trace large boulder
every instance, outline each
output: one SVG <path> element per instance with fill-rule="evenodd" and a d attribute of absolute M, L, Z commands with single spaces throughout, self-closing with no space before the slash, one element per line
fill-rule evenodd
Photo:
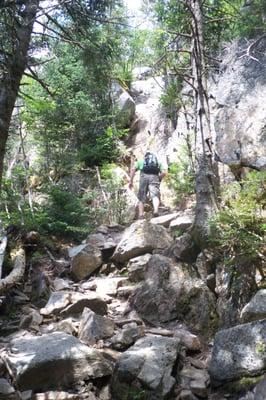
<path fill-rule="evenodd" d="M 172 376 L 173 368 L 176 362 L 181 348 L 179 340 L 175 338 L 158 337 L 146 337 L 138 340 L 130 349 L 123 353 L 116 364 L 112 380 L 112 389 L 113 397 L 117 400 L 131 400 L 136 398 L 160 400 L 167 398 L 175 383 L 174 377 Z"/>
<path fill-rule="evenodd" d="M 200 253 L 200 249 L 195 242 L 192 237 L 189 233 L 185 233 L 181 236 L 180 236 L 176 239 L 174 244 L 172 245 L 170 250 L 166 252 L 166 255 L 170 255 L 175 257 L 178 261 L 182 261 L 186 262 L 191 263 L 195 262 L 199 253 Z"/>
<path fill-rule="evenodd" d="M 132 120 L 135 114 L 135 109 L 136 107 L 135 102 L 128 92 L 117 82 L 113 82 L 111 90 L 115 106 L 116 106 L 117 110 L 117 120 L 119 124 L 120 127 L 125 128 L 129 127 Z"/>
<path fill-rule="evenodd" d="M 173 231 L 183 232 L 187 230 L 192 226 L 194 219 L 194 215 L 190 214 L 192 213 L 186 213 L 188 214 L 183 213 L 183 214 L 178 216 L 170 222 L 170 229 Z"/>
<path fill-rule="evenodd" d="M 125 232 L 120 242 L 117 247 L 113 256 L 113 260 L 122 263 L 127 261 L 133 258 L 144 254 L 149 253 L 156 249 L 166 249 L 172 244 L 173 240 L 172 238 L 164 227 L 156 225 L 144 220 L 134 222 Z"/>
<path fill-rule="evenodd" d="M 247 305 L 242 309 L 241 316 L 241 320 L 244 322 L 250 322 L 254 320 L 265 319 L 266 317 L 266 289 L 260 289 L 255 295 Z"/>
<path fill-rule="evenodd" d="M 69 250 L 69 255 L 71 259 L 71 272 L 76 280 L 81 280 L 88 277 L 98 268 L 102 265 L 102 254 L 98 247 L 94 245 L 88 244 L 83 244 L 73 248 Z"/>
<path fill-rule="evenodd" d="M 133 282 L 138 282 L 144 279 L 145 275 L 145 271 L 149 260 L 151 258 L 151 254 L 147 253 L 147 254 L 133 258 L 130 260 L 127 266 L 129 279 Z"/>
<path fill-rule="evenodd" d="M 241 325 L 236 326 L 232 328 L 219 331 L 216 335 L 214 340 L 214 344 L 209 372 L 213 383 L 222 385 L 225 382 L 239 379 L 245 376 L 253 376 L 262 374 L 265 372 L 266 364 L 266 319 Z"/>
<path fill-rule="evenodd" d="M 95 344 L 98 340 L 108 338 L 112 336 L 114 332 L 115 325 L 113 321 L 106 317 L 97 314 L 87 308 L 85 308 L 82 314 L 81 323 L 80 323 L 78 335 L 80 339 L 83 342 L 89 345 Z"/>
<path fill-rule="evenodd" d="M 68 387 L 72 384 L 83 379 L 96 378 L 111 375 L 112 371 L 111 363 L 105 359 L 97 349 L 91 348 L 83 344 L 76 338 L 67 334 L 59 332 L 37 336 L 29 335 L 22 337 L 13 339 L 10 344 L 9 352 L 5 356 L 5 361 L 9 366 L 12 372 L 17 385 L 20 390 L 44 390 L 56 388 L 61 386 Z"/>
<path fill-rule="evenodd" d="M 129 300 L 131 307 L 135 309 L 142 318 L 152 324 L 157 325 L 160 323 L 178 319 L 185 322 L 195 330 L 208 334 L 215 328 L 216 321 L 215 304 L 215 297 L 202 280 L 192 276 L 192 271 L 188 270 L 182 265 L 176 263 L 171 259 L 161 255 L 152 255 L 147 264 L 144 281 L 137 286 Z"/>
<path fill-rule="evenodd" d="M 101 250 L 103 254 L 109 250 L 114 250 L 118 243 L 120 242 L 124 229 L 121 225 L 113 225 L 109 226 L 101 225 L 92 233 L 87 237 L 86 242 L 86 243 L 96 247 Z"/>

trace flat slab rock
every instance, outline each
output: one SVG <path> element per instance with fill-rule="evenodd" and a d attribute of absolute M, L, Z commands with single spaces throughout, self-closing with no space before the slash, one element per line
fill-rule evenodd
<path fill-rule="evenodd" d="M 161 400 L 167 398 L 173 387 L 175 380 L 171 374 L 181 348 L 179 339 L 154 336 L 148 336 L 138 340 L 130 349 L 123 353 L 116 364 L 112 380 L 112 394 L 116 400 L 131 399 L 138 398 L 141 393 L 145 392 L 148 398 Z"/>
<path fill-rule="evenodd" d="M 12 370 L 17 385 L 20 390 L 37 390 L 41 391 L 68 387 L 73 383 L 84 379 L 101 377 L 111 375 L 112 371 L 112 366 L 97 349 L 91 348 L 83 344 L 76 338 L 70 335 L 59 332 L 37 336 L 29 335 L 11 340 L 9 351 L 4 356 L 5 360 Z"/>
<path fill-rule="evenodd" d="M 214 341 L 214 346 L 209 371 L 212 381 L 218 385 L 228 381 L 236 380 L 244 376 L 249 376 L 260 375 L 265 371 L 266 365 L 266 319 L 245 324 L 239 325 L 229 329 L 219 331 L 216 335 Z"/>
<path fill-rule="evenodd" d="M 92 291 L 88 291 L 84 294 L 77 292 L 68 292 L 60 291 L 58 292 L 53 292 L 50 297 L 45 307 L 40 310 L 41 315 L 48 316 L 52 314 L 60 314 L 64 316 L 69 316 L 82 313 L 83 309 L 86 307 L 101 315 L 107 314 L 107 304 L 96 293 Z"/>

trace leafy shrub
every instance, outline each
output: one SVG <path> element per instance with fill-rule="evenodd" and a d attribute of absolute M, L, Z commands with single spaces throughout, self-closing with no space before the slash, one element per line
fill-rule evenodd
<path fill-rule="evenodd" d="M 180 89 L 180 85 L 178 82 L 174 82 L 170 84 L 165 91 L 161 96 L 160 100 L 163 106 L 167 108 L 170 107 L 181 108 Z"/>
<path fill-rule="evenodd" d="M 223 204 L 219 213 L 210 221 L 211 231 L 211 240 L 210 244 L 222 252 L 227 255 L 229 262 L 235 261 L 235 257 L 247 260 L 250 262 L 254 262 L 258 260 L 265 242 L 266 230 L 265 222 L 262 217 L 261 211 L 266 205 L 265 182 L 266 172 L 251 172 L 240 184 L 236 183 L 229 185 L 223 196 Z"/>
<path fill-rule="evenodd" d="M 187 157 L 185 157 L 179 162 L 171 163 L 168 170 L 168 174 L 166 179 L 167 185 L 174 190 L 175 194 L 175 200 L 176 204 L 180 203 L 184 198 L 195 193 L 195 173 L 191 166 Z"/>
<path fill-rule="evenodd" d="M 88 216 L 87 218 L 88 211 L 86 203 L 82 197 L 77 196 L 65 189 L 58 186 L 54 186 L 48 189 L 49 199 L 48 203 L 46 206 L 46 214 L 47 218 L 43 226 L 45 230 L 56 235 L 60 234 L 66 236 L 74 235 L 81 238 L 84 234 L 88 233 L 89 228 L 88 223 Z"/>
<path fill-rule="evenodd" d="M 121 175 L 116 170 L 118 167 L 114 164 L 105 164 L 101 169 L 102 182 L 103 186 L 106 196 L 106 210 L 107 212 L 106 216 L 109 223 L 123 223 L 125 218 L 126 202 L 126 195 L 124 187 L 124 180 L 125 176 Z"/>
<path fill-rule="evenodd" d="M 133 69 L 132 65 L 129 61 L 125 61 L 118 65 L 117 66 L 115 72 L 115 79 L 127 90 L 131 88 L 131 85 L 133 81 L 133 75 L 132 71 Z"/>
<path fill-rule="evenodd" d="M 91 167 L 97 165 L 101 166 L 105 163 L 111 162 L 117 159 L 119 155 L 119 151 L 118 144 L 119 139 L 126 135 L 127 130 L 117 130 L 109 126 L 106 131 L 95 139 L 95 142 L 84 145 L 82 145 L 78 155 L 79 161 L 85 163 L 85 165 Z"/>

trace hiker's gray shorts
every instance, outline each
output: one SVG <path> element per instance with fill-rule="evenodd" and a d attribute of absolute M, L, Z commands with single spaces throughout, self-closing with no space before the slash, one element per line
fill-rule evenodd
<path fill-rule="evenodd" d="M 140 178 L 138 197 L 139 200 L 144 203 L 146 201 L 148 192 L 152 200 L 155 197 L 160 197 L 160 188 L 159 190 L 160 185 L 160 181 L 158 175 L 146 174 L 142 172 L 141 171 Z"/>

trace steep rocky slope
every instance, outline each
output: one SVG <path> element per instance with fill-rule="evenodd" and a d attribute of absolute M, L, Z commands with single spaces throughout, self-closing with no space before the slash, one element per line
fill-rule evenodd
<path fill-rule="evenodd" d="M 213 400 L 265 400 L 266 340 L 266 326 L 265 289 L 255 286 L 251 295 L 244 293 L 248 277 L 242 276 L 240 298 L 229 298 L 227 289 L 231 276 L 225 271 L 223 262 L 217 262 L 214 254 L 203 252 L 191 241 L 189 230 L 193 221 L 193 211 L 186 213 L 175 210 L 171 214 L 152 219 L 134 222 L 127 228 L 119 226 L 101 226 L 82 243 L 61 253 L 63 260 L 58 260 L 51 255 L 30 260 L 27 272 L 28 280 L 22 283 L 21 287 L 12 291 L 7 303 L 1 305 L 0 344 L 0 399 L 11 400 L 26 399 L 155 400 L 169 399 L 180 400 L 208 399 Z M 235 175 L 245 166 L 265 170 L 265 103 L 264 98 L 266 81 L 265 42 L 259 42 L 252 50 L 252 54 L 247 54 L 245 43 L 226 47 L 224 61 L 210 79 L 210 100 L 214 133 L 213 142 L 221 166 L 230 166 Z M 175 130 L 160 103 L 163 85 L 163 78 L 140 75 L 132 87 L 131 94 L 135 102 L 135 114 L 127 144 L 137 158 L 148 148 L 157 152 L 163 162 L 175 161 L 191 123 L 185 111 L 180 109 Z M 229 311 L 236 312 L 234 301 L 241 315 L 233 323 Z M 183 97 L 189 96 L 189 88 L 184 88 Z M 164 202 L 170 196 L 163 188 Z M 257 272 L 256 283 L 261 284 L 261 277 Z"/>

